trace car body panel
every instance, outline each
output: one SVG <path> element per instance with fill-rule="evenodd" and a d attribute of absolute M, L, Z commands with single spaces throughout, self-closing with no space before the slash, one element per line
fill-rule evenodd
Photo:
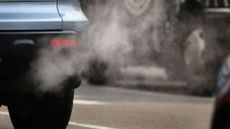
<path fill-rule="evenodd" d="M 79 32 L 86 30 L 86 29 L 88 25 L 88 20 L 84 14 L 81 8 L 81 6 L 79 0 L 58 0 L 58 9 L 59 13 L 62 18 L 63 22 L 62 23 L 62 30 L 73 30 Z"/>
<path fill-rule="evenodd" d="M 27 30 L 25 31 L 34 30 L 61 30 L 62 19 L 61 18 L 58 13 L 56 6 L 56 2 L 1 2 L 0 5 L 0 30 L 3 31 L 8 31 Z"/>
<path fill-rule="evenodd" d="M 56 31 L 71 31 L 80 32 L 86 30 L 86 29 L 88 25 L 88 20 L 82 11 L 81 8 L 79 0 L 39 0 L 41 1 L 33 0 L 22 0 L 10 0 L 7 2 L 4 0 L 0 0 L 0 31 Z"/>

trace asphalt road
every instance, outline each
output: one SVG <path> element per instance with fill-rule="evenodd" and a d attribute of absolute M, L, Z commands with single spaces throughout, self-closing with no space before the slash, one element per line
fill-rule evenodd
<path fill-rule="evenodd" d="M 170 95 L 159 93 L 146 92 L 140 91 L 119 89 L 115 88 L 107 87 L 95 87 L 84 85 L 77 90 L 76 89 L 75 95 L 74 106 L 71 120 L 67 129 L 209 129 L 210 121 L 212 113 L 213 99 L 207 98 L 190 97 L 174 95 Z M 6 107 L 2 107 L 0 110 L 0 129 L 13 129 Z"/>

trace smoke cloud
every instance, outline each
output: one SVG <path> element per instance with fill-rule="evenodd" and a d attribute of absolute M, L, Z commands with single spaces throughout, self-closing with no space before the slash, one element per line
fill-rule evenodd
<path fill-rule="evenodd" d="M 44 91 L 56 89 L 61 89 L 65 79 L 80 72 L 86 68 L 90 59 L 95 57 L 108 63 L 110 66 L 108 71 L 111 73 L 120 68 L 131 64 L 134 65 L 139 65 L 143 64 L 151 66 L 157 66 L 157 57 L 162 50 L 163 45 L 161 43 L 165 39 L 167 27 L 169 23 L 167 15 L 167 8 L 165 5 L 163 0 L 139 0 L 109 1 L 109 0 L 102 4 L 99 3 L 89 6 L 87 11 L 90 21 L 90 26 L 88 32 L 81 35 L 83 35 L 80 47 L 72 50 L 54 49 L 45 48 L 39 51 L 38 59 L 33 62 L 31 71 L 34 81 L 39 85 L 38 89 Z"/>

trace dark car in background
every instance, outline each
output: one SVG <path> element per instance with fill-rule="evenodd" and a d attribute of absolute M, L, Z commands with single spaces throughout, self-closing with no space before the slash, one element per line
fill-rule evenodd
<path fill-rule="evenodd" d="M 211 125 L 211 129 L 230 129 L 230 112 L 229 107 L 230 109 L 230 68 L 230 55 L 228 55 L 224 60 L 221 68 L 218 75 L 217 82 L 216 95 L 215 106 L 212 121 Z"/>
<path fill-rule="evenodd" d="M 230 109 L 229 111 L 230 105 L 230 70 L 229 72 L 230 64 L 230 55 L 228 55 L 224 61 L 218 75 L 217 82 L 217 88 L 216 95 L 215 106 L 212 121 L 211 125 L 211 129 L 230 129 Z"/>
<path fill-rule="evenodd" d="M 228 85 L 227 83 L 223 89 L 221 89 L 221 90 L 218 94 L 216 98 L 215 106 L 214 111 L 214 112 L 211 125 L 211 129 L 230 129 L 230 109 L 229 111 L 230 107 L 230 86 L 228 81 Z"/>
<path fill-rule="evenodd" d="M 11 119 L 15 129 L 65 129 L 69 121 L 72 109 L 74 93 L 74 89 L 80 85 L 80 78 L 76 75 L 69 76 L 65 78 L 64 82 L 61 83 L 63 88 L 57 92 L 45 91 L 41 91 L 37 92 L 37 87 L 39 84 L 35 83 L 28 75 L 29 72 L 33 64 L 32 61 L 36 60 L 41 49 L 46 48 L 51 51 L 55 49 L 62 49 L 71 48 L 78 45 L 80 34 L 87 28 L 88 21 L 81 9 L 80 2 L 79 0 L 0 0 L 0 80 L 0 105 L 8 106 Z"/>

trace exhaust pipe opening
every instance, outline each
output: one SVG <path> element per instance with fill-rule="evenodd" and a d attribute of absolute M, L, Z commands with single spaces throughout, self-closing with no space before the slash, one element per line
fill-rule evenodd
<path fill-rule="evenodd" d="M 78 75 L 72 75 L 72 76 L 67 78 L 65 82 L 65 86 L 69 88 L 74 89 L 79 88 L 81 84 L 81 77 Z"/>

